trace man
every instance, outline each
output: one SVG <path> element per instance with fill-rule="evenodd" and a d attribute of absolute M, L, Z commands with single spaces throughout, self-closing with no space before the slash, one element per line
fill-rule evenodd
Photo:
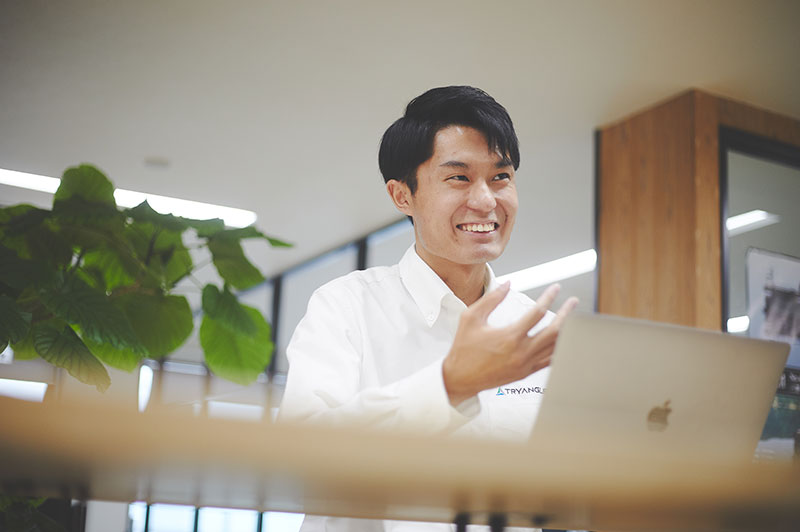
<path fill-rule="evenodd" d="M 554 316 L 547 310 L 558 292 L 558 286 L 549 287 L 537 303 L 497 282 L 487 263 L 501 255 L 510 237 L 518 206 L 515 172 L 519 165 L 518 141 L 507 111 L 485 92 L 468 86 L 433 88 L 410 102 L 403 117 L 387 128 L 380 145 L 379 162 L 388 193 L 397 209 L 412 219 L 416 241 L 397 265 L 355 272 L 326 284 L 313 294 L 305 317 L 298 326 L 287 349 L 290 368 L 280 418 L 473 435 L 502 438 L 524 438 L 530 432 L 546 382 L 546 372 L 561 322 L 578 301 L 570 298 Z M 308 516 L 301 530 L 449 530 L 448 525 L 347 520 Z"/>

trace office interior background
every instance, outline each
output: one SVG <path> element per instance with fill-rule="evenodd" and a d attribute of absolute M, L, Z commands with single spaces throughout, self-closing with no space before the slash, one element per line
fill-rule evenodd
<path fill-rule="evenodd" d="M 308 1 L 240 1 L 104 2 L 81 0 L 62 2 L 5 0 L 0 19 L 0 168 L 58 178 L 66 167 L 89 161 L 105 171 L 117 187 L 250 210 L 257 215 L 256 225 L 265 232 L 295 244 L 291 249 L 272 249 L 262 242 L 247 242 L 246 253 L 269 279 L 242 296 L 273 320 L 276 347 L 273 364 L 255 384 L 245 388 L 206 374 L 195 336 L 165 362 L 146 361 L 138 372 L 111 371 L 112 385 L 102 398 L 147 405 L 152 381 L 161 387 L 161 401 L 203 415 L 269 421 L 277 408 L 287 368 L 284 349 L 313 289 L 360 266 L 394 264 L 414 239 L 410 224 L 391 206 L 376 165 L 380 134 L 401 114 L 409 99 L 436 85 L 467 84 L 483 88 L 508 109 L 520 137 L 522 165 L 517 173 L 520 207 L 514 235 L 504 255 L 491 265 L 498 276 L 594 248 L 594 130 L 692 87 L 796 118 L 800 117 L 800 2 L 791 0 L 625 1 Z M 214 509 L 90 503 L 86 530 L 110 519 L 130 520 L 137 531 L 182 530 L 297 530 L 298 516 Z M 101 395 L 40 361 L 0 365 L 0 378 L 41 382 L 59 389 L 59 395 Z M 564 280 L 561 298 L 577 294 L 582 310 L 594 309 L 595 278 L 592 270 Z M 50 207 L 52 195 L 0 184 L 0 204 L 30 203 Z M 782 199 L 790 205 L 800 197 L 790 178 Z M 199 294 L 186 287 L 195 309 L 199 309 Z"/>

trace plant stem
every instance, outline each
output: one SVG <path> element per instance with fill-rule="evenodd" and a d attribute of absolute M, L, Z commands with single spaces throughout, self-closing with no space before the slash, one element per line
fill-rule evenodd
<path fill-rule="evenodd" d="M 151 238 L 149 243 L 147 252 L 144 263 L 145 263 L 145 266 L 149 267 L 149 262 L 152 257 L 154 251 L 155 245 L 157 238 L 160 234 L 161 228 L 156 228 Z"/>
<path fill-rule="evenodd" d="M 204 286 L 199 280 L 190 273 L 187 273 L 187 277 L 202 291 L 202 290 Z"/>

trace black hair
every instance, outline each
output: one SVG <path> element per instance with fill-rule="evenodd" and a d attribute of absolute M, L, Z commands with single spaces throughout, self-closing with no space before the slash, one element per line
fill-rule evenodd
<path fill-rule="evenodd" d="M 406 183 L 413 195 L 417 188 L 417 168 L 433 155 L 435 134 L 441 129 L 454 125 L 471 127 L 483 133 L 491 150 L 499 152 L 509 159 L 515 170 L 519 167 L 520 159 L 518 141 L 512 122 L 506 109 L 485 92 L 480 89 L 468 86 L 450 86 L 431 89 L 414 99 L 407 105 L 404 115 L 390 126 L 383 135 L 379 151 L 379 166 L 385 182 L 393 179 Z"/>

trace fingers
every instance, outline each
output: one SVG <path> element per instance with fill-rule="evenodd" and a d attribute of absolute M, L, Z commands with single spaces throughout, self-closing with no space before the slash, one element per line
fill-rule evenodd
<path fill-rule="evenodd" d="M 528 331 L 536 325 L 545 315 L 548 309 L 552 304 L 560 289 L 560 284 L 554 284 L 549 286 L 537 301 L 534 308 L 527 312 L 519 321 L 511 326 L 513 333 L 520 336 L 527 335 Z"/>
<path fill-rule="evenodd" d="M 578 302 L 577 297 L 570 297 L 562 305 L 559 309 L 554 318 L 547 327 L 543 329 L 529 339 L 529 349 L 533 352 L 537 352 L 543 349 L 548 348 L 552 351 L 558 338 L 561 326 L 568 315 L 574 309 Z"/>
<path fill-rule="evenodd" d="M 473 316 L 478 320 L 485 321 L 491 313 L 500 303 L 504 299 L 508 293 L 510 288 L 510 282 L 507 281 L 494 290 L 485 294 L 469 307 Z"/>
<path fill-rule="evenodd" d="M 577 305 L 579 301 L 577 297 L 570 297 L 564 302 L 557 312 L 553 322 L 559 329 L 565 318 L 569 315 L 569 314 Z"/>

